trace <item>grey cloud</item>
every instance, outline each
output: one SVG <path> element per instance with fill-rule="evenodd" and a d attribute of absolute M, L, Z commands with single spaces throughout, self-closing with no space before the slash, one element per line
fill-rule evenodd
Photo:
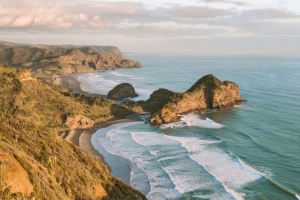
<path fill-rule="evenodd" d="M 145 10 L 142 4 L 129 2 L 106 2 L 88 1 L 84 3 L 80 3 L 79 1 L 54 1 L 50 2 L 45 0 L 35 2 L 18 0 L 12 3 L 4 0 L 4 1 L 0 3 L 0 16 L 2 20 L 0 22 L 0 27 L 30 27 L 43 26 L 49 28 L 67 29 L 74 28 L 92 29 L 97 28 L 105 28 L 113 26 L 115 22 L 136 16 L 141 15 Z"/>
<path fill-rule="evenodd" d="M 228 3 L 233 4 L 239 6 L 248 6 L 248 3 L 239 1 L 225 0 L 204 0 L 204 2 L 209 3 L 216 3 L 214 2 L 221 3 Z"/>
<path fill-rule="evenodd" d="M 150 38 L 166 38 L 164 37 L 170 38 L 191 37 L 201 37 L 199 36 L 209 37 L 216 34 L 221 34 L 226 33 L 226 31 L 222 29 L 215 29 L 193 28 L 182 28 L 167 26 L 161 27 L 163 26 L 147 25 L 140 25 L 138 26 L 128 27 L 118 28 L 113 31 L 115 33 L 121 34 L 130 37 L 141 38 L 145 37 Z"/>
<path fill-rule="evenodd" d="M 212 18 L 221 16 L 225 16 L 231 14 L 231 11 L 222 9 L 216 9 L 204 6 L 187 6 L 189 7 L 173 6 L 175 7 L 171 7 L 168 11 L 170 13 L 174 16 L 178 17 L 197 18 Z"/>
<path fill-rule="evenodd" d="M 87 1 L 81 2 L 77 0 L 72 1 L 68 0 L 63 2 L 56 0 L 50 2 L 46 0 L 36 1 L 29 1 L 21 0 L 11 1 L 3 0 L 0 4 L 0 18 L 1 16 L 0 27 L 13 27 L 17 28 L 28 27 L 37 27 L 42 26 L 46 28 L 67 29 L 73 28 L 92 29 L 106 29 L 125 22 L 134 23 L 152 23 L 166 21 L 171 21 L 182 20 L 179 18 L 210 18 L 227 15 L 230 11 L 219 9 L 215 9 L 203 6 L 187 7 L 183 7 L 174 5 L 169 8 L 159 7 L 152 9 L 146 9 L 145 4 L 131 2 Z"/>
<path fill-rule="evenodd" d="M 289 23 L 282 23 L 266 21 L 263 21 L 255 23 L 253 22 L 245 24 L 244 24 L 243 28 L 238 31 L 243 32 L 250 32 L 257 35 L 266 36 L 276 36 L 280 37 L 287 36 L 299 36 L 300 38 L 300 28 L 299 24 Z"/>
<path fill-rule="evenodd" d="M 15 31 L 27 29 L 39 31 L 61 31 L 96 30 L 100 33 L 107 33 L 130 37 L 145 38 L 162 37 L 169 38 L 189 37 L 204 36 L 202 37 L 218 36 L 226 33 L 225 29 L 208 28 L 204 29 L 192 25 L 197 25 L 201 24 L 227 27 L 238 30 L 229 34 L 236 34 L 245 33 L 259 35 L 286 35 L 299 34 L 299 30 L 290 25 L 265 21 L 282 18 L 300 18 L 298 14 L 293 13 L 277 9 L 253 9 L 240 12 L 234 9 L 217 9 L 206 6 L 182 6 L 173 4 L 166 7 L 158 7 L 150 9 L 141 3 L 129 2 L 90 1 L 68 0 L 63 1 L 57 0 L 50 1 L 46 0 L 35 1 L 27 0 L 18 0 L 12 1 L 2 0 L 0 3 L 0 25 L 1 31 L 5 29 L 10 29 Z M 177 24 L 163 27 L 154 25 L 157 23 L 170 22 Z M 226 0 L 222 2 L 232 3 L 236 5 L 243 5 L 243 2 Z M 207 0 L 204 2 L 221 2 L 220 0 Z M 186 24 L 191 25 L 191 29 L 181 25 L 187 25 Z M 286 29 L 280 29 L 281 24 Z"/>
<path fill-rule="evenodd" d="M 246 10 L 241 12 L 238 17 L 239 17 L 243 19 L 249 19 L 254 20 L 252 19 L 262 20 L 269 19 L 288 18 L 299 18 L 300 16 L 300 15 L 289 12 L 283 10 L 268 8 L 270 9 L 258 9 Z"/>

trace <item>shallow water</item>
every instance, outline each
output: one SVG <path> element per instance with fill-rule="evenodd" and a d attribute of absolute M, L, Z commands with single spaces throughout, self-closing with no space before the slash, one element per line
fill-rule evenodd
<path fill-rule="evenodd" d="M 82 82 L 82 89 L 89 92 L 105 94 L 118 83 L 127 82 L 133 84 L 140 96 L 133 100 L 147 99 L 152 92 L 159 88 L 166 88 L 178 92 L 183 92 L 204 75 L 213 74 L 223 81 L 228 80 L 234 81 L 239 85 L 242 96 L 249 101 L 226 111 L 213 110 L 184 116 L 183 122 L 161 127 L 153 127 L 140 122 L 117 124 L 98 131 L 92 138 L 93 142 L 98 142 L 108 152 L 128 159 L 131 163 L 130 184 L 144 193 L 150 199 L 294 199 L 299 198 L 300 190 L 300 130 L 300 58 L 296 57 L 265 56 L 228 56 L 180 55 L 128 54 L 127 57 L 140 61 L 144 67 L 139 69 L 122 69 L 90 74 L 83 74 L 76 78 Z"/>

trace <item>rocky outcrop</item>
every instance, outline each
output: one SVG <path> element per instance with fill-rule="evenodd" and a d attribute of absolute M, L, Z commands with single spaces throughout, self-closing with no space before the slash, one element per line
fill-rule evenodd
<path fill-rule="evenodd" d="M 94 125 L 94 121 L 87 117 L 82 115 L 71 115 L 67 117 L 65 122 L 66 126 L 68 126 L 69 129 L 83 129 L 91 127 Z"/>
<path fill-rule="evenodd" d="M 180 120 L 179 114 L 187 113 L 192 111 L 204 109 L 226 109 L 232 106 L 240 103 L 246 101 L 241 98 L 239 89 L 238 85 L 233 82 L 227 81 L 222 82 L 214 76 L 210 74 L 205 76 L 200 79 L 188 90 L 184 93 L 175 93 L 169 97 L 168 101 L 158 110 L 151 113 L 150 123 L 155 124 L 159 124 L 175 122 Z"/>
<path fill-rule="evenodd" d="M 141 66 L 142 65 L 138 62 L 135 62 L 131 60 L 127 59 L 123 59 L 123 61 L 122 59 L 119 65 L 120 68 L 140 68 Z"/>
<path fill-rule="evenodd" d="M 135 90 L 131 84 L 127 83 L 123 83 L 118 85 L 111 90 L 109 92 L 107 96 L 108 98 L 116 100 L 121 99 L 132 97 L 137 97 L 138 95 L 135 91 Z"/>

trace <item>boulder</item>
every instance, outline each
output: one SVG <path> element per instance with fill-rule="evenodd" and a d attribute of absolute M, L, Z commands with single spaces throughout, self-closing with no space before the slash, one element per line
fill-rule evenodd
<path fill-rule="evenodd" d="M 107 98 L 115 100 L 127 98 L 132 97 L 137 97 L 138 95 L 135 91 L 135 90 L 131 84 L 127 83 L 123 83 L 116 86 L 111 90 L 109 92 L 107 96 Z"/>
<path fill-rule="evenodd" d="M 69 128 L 70 129 L 83 129 L 91 127 L 94 125 L 94 121 L 87 117 L 82 115 L 78 115 L 72 114 L 66 118 L 65 123 Z"/>

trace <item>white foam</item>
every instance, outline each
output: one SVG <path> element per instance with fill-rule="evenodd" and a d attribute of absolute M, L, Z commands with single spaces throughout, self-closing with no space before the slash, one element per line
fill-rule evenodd
<path fill-rule="evenodd" d="M 77 75 L 77 79 L 80 83 L 81 90 L 85 91 L 86 92 L 101 94 L 107 94 L 109 91 L 111 89 L 117 85 L 119 83 L 113 80 L 105 79 L 99 74 L 89 73 L 87 74 L 82 74 L 78 76 Z"/>
<path fill-rule="evenodd" d="M 206 141 L 200 140 L 197 138 L 189 138 L 170 136 L 165 136 L 169 138 L 177 141 L 190 152 L 190 157 L 206 169 L 206 171 L 215 177 L 232 196 L 237 199 L 243 199 L 243 194 L 235 192 L 235 188 L 236 189 L 240 188 L 247 184 L 262 177 L 260 173 L 244 163 L 241 163 L 240 161 L 233 158 L 228 154 L 219 149 L 215 148 L 211 148 Z M 214 143 L 214 141 L 210 141 L 213 143 Z"/>
<path fill-rule="evenodd" d="M 158 162 L 156 161 L 156 157 L 150 154 L 147 148 L 135 142 L 131 136 L 131 133 L 127 130 L 122 130 L 126 127 L 133 125 L 143 124 L 143 122 L 132 122 L 128 123 L 125 123 L 113 125 L 107 128 L 98 130 L 92 137 L 97 137 L 104 149 L 113 154 L 121 156 L 126 158 L 131 161 L 131 171 L 130 184 L 142 192 L 146 195 L 148 199 L 177 199 L 181 197 L 180 193 L 174 189 L 172 182 L 165 174 L 164 170 L 160 167 Z"/>
<path fill-rule="evenodd" d="M 135 80 L 145 80 L 146 78 L 139 77 L 141 78 L 135 77 L 130 77 L 130 79 Z"/>
<path fill-rule="evenodd" d="M 240 193 L 237 192 L 232 189 L 231 190 L 228 186 L 224 185 L 223 186 L 228 193 L 231 194 L 234 199 L 239 200 L 244 200 L 244 196 L 246 196 L 244 194 Z"/>
<path fill-rule="evenodd" d="M 209 191 L 209 194 L 196 194 L 202 198 L 219 199 L 243 199 L 243 194 L 236 191 L 251 181 L 256 180 L 261 177 L 259 172 L 243 162 L 233 158 L 228 154 L 212 145 L 222 142 L 218 140 L 201 140 L 197 138 L 190 138 L 170 136 L 155 132 L 137 132 L 132 130 L 129 126 L 143 124 L 143 122 L 131 122 L 127 123 L 118 124 L 99 130 L 95 134 L 100 142 L 104 149 L 113 154 L 127 158 L 131 163 L 131 170 L 130 184 L 145 194 L 148 199 L 179 199 L 182 194 L 198 190 Z"/>
<path fill-rule="evenodd" d="M 196 126 L 204 128 L 213 129 L 219 129 L 224 127 L 224 125 L 217 123 L 212 120 L 208 118 L 204 119 L 200 119 L 199 115 L 192 113 L 191 113 L 187 115 L 183 115 L 183 118 L 182 116 L 181 121 L 173 123 L 168 124 L 164 124 L 160 127 L 163 129 L 170 128 L 176 128 L 188 126 Z"/>
<path fill-rule="evenodd" d="M 123 77 L 131 77 L 133 76 L 129 75 L 122 74 L 118 72 L 109 72 L 112 74 L 116 76 Z"/>
<path fill-rule="evenodd" d="M 262 173 L 259 171 L 248 165 L 241 160 L 239 159 L 237 159 L 238 161 L 239 162 L 246 168 L 249 170 L 250 170 L 262 176 L 264 176 L 263 173 Z"/>
<path fill-rule="evenodd" d="M 145 146 L 149 151 L 156 159 L 160 165 L 161 168 L 168 174 L 175 186 L 175 189 L 182 194 L 194 191 L 200 189 L 211 192 L 207 195 L 211 199 L 231 199 L 231 197 L 217 181 L 207 173 L 204 169 L 199 167 L 199 165 L 188 157 L 189 153 L 186 149 L 182 148 L 181 144 L 177 141 L 171 139 L 160 133 L 150 132 L 132 132 L 132 136 L 135 141 L 141 145 Z M 214 141 L 204 141 L 204 143 L 214 143 Z"/>
<path fill-rule="evenodd" d="M 144 122 L 145 121 L 150 118 L 151 114 L 145 114 L 143 115 L 138 116 L 140 117 L 140 120 L 141 118 Z"/>
<path fill-rule="evenodd" d="M 295 195 L 298 200 L 300 200 L 300 195 L 297 194 Z"/>
<path fill-rule="evenodd" d="M 133 98 L 135 101 L 143 100 L 145 100 L 149 99 L 149 98 L 153 91 L 151 90 L 142 89 L 138 87 L 135 88 L 136 93 L 140 96 Z"/>

